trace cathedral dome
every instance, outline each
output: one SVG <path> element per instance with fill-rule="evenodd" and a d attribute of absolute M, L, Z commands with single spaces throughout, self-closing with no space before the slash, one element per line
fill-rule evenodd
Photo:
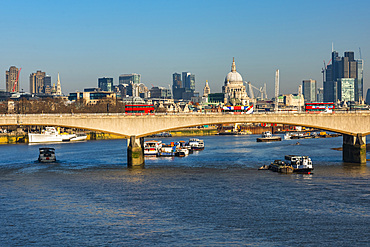
<path fill-rule="evenodd" d="M 233 60 L 231 72 L 229 72 L 225 78 L 225 85 L 229 82 L 231 84 L 243 84 L 243 80 L 241 75 L 236 71 L 236 68 L 234 58 L 233 59 Z"/>

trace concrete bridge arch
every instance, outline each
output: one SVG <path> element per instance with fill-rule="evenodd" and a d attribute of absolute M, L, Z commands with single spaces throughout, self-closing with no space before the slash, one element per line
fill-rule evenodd
<path fill-rule="evenodd" d="M 54 114 L 2 115 L 0 119 L 0 125 L 15 125 L 56 126 L 85 129 L 90 130 L 116 134 L 130 138 L 129 145 L 142 148 L 143 137 L 156 133 L 188 127 L 213 124 L 242 123 L 269 123 L 286 124 L 316 128 L 343 134 L 343 160 L 358 163 L 366 163 L 366 135 L 370 134 L 370 113 L 357 113 L 313 114 L 280 113 L 260 114 L 230 114 L 214 113 L 164 114 L 136 115 L 114 114 Z"/>

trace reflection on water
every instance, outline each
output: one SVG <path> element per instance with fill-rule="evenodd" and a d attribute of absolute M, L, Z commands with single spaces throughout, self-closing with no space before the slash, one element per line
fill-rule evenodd
<path fill-rule="evenodd" d="M 81 143 L 53 144 L 59 163 L 51 164 L 34 163 L 38 155 L 38 145 L 5 145 L 0 147 L 4 155 L 0 156 L 0 209 L 2 213 L 0 235 L 3 246 L 28 245 L 50 246 L 64 244 L 72 246 L 118 245 L 123 246 L 171 246 L 175 245 L 230 246 L 254 245 L 259 246 L 351 246 L 368 246 L 368 237 L 370 194 L 369 182 L 370 174 L 368 166 L 342 163 L 342 153 L 329 148 L 342 145 L 342 138 L 300 140 L 300 145 L 294 145 L 294 140 L 275 143 L 256 143 L 256 136 L 207 136 L 201 138 L 205 141 L 206 149 L 183 158 L 175 157 L 163 158 L 147 157 L 144 169 L 127 169 L 126 144 L 125 140 L 95 141 Z M 282 159 L 288 154 L 309 155 L 314 162 L 314 174 L 280 174 L 268 171 L 258 171 L 257 168 L 276 159 Z M 161 141 L 169 142 L 182 138 L 168 138 Z"/>

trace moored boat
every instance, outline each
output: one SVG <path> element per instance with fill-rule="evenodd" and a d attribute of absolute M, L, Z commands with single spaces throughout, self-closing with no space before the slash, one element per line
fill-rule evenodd
<path fill-rule="evenodd" d="M 176 149 L 175 154 L 176 156 L 180 157 L 184 157 L 189 155 L 189 149 L 185 148 L 182 148 L 180 147 Z"/>
<path fill-rule="evenodd" d="M 74 134 L 76 135 L 69 140 L 71 141 L 85 141 L 87 139 L 87 135 L 84 133 L 76 133 L 78 134 Z"/>
<path fill-rule="evenodd" d="M 144 155 L 157 155 L 157 154 L 160 150 L 162 146 L 162 142 L 161 141 L 157 141 L 153 140 L 151 141 L 145 141 L 144 144 Z"/>
<path fill-rule="evenodd" d="M 54 162 L 56 161 L 55 150 L 54 148 L 42 147 L 44 148 L 39 148 L 39 154 L 38 161 L 43 163 L 47 163 Z"/>
<path fill-rule="evenodd" d="M 157 156 L 162 157 L 175 156 L 176 151 L 177 147 L 177 146 L 174 145 L 174 143 L 169 144 L 171 145 L 165 144 L 163 144 L 159 151 L 158 150 Z"/>
<path fill-rule="evenodd" d="M 261 138 L 257 138 L 257 142 L 266 142 L 277 141 L 281 141 L 281 137 L 277 136 L 273 136 L 271 132 L 270 131 L 266 131 L 262 133 L 262 137 Z"/>
<path fill-rule="evenodd" d="M 55 127 L 46 127 L 45 130 L 43 130 L 41 134 L 39 133 L 28 133 L 29 143 L 35 143 L 54 142 L 58 142 L 69 141 L 77 135 L 73 134 L 60 134 Z"/>
<path fill-rule="evenodd" d="M 196 138 L 192 138 L 190 139 L 189 140 L 189 146 L 194 150 L 203 150 L 205 146 L 203 140 L 200 140 Z"/>

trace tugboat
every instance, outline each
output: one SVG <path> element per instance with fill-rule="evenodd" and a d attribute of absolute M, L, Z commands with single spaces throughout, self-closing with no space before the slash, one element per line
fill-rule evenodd
<path fill-rule="evenodd" d="M 44 148 L 39 148 L 39 154 L 38 161 L 42 163 L 49 163 L 54 162 L 56 161 L 55 150 L 56 149 L 52 148 L 42 147 Z"/>

